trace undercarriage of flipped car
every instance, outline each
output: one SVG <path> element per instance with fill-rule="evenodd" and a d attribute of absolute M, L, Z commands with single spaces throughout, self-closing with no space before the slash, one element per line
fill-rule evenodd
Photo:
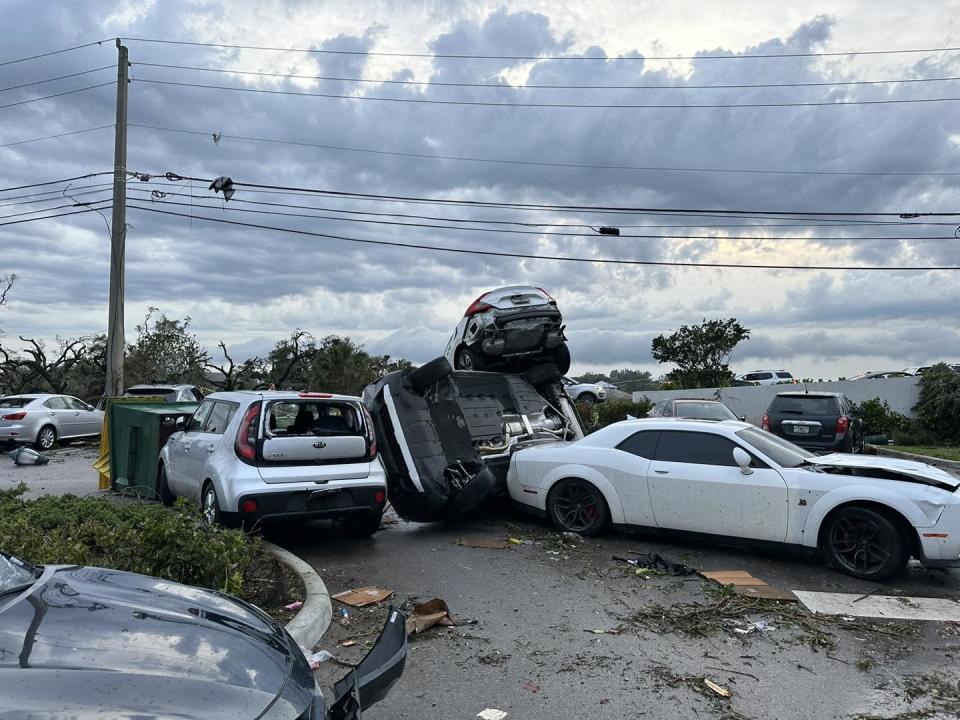
<path fill-rule="evenodd" d="M 583 438 L 583 427 L 573 405 L 562 389 L 559 369 L 553 364 L 540 365 L 520 374 L 452 370 L 446 358 L 439 358 L 419 368 L 391 373 L 366 388 L 363 399 L 373 418 L 381 456 L 386 469 L 389 499 L 401 517 L 414 522 L 431 522 L 454 518 L 477 508 L 486 498 L 505 490 L 506 475 L 513 452 L 536 444 Z"/>

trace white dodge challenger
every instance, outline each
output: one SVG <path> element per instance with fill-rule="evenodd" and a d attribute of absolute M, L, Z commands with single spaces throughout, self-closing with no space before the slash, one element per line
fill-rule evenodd
<path fill-rule="evenodd" d="M 507 476 L 511 499 L 546 517 L 563 530 L 592 536 L 609 524 L 691 532 L 707 536 L 748 539 L 803 547 L 821 552 L 829 564 L 857 577 L 878 580 L 898 574 L 913 556 L 927 567 L 960 567 L 960 477 L 923 463 L 874 456 L 839 454 L 818 456 L 746 423 L 658 418 L 620 421 L 572 443 L 551 443 L 523 449 L 513 455 Z"/>

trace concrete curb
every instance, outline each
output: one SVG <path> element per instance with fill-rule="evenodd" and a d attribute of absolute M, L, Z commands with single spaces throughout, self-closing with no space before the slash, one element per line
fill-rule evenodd
<path fill-rule="evenodd" d="M 911 460 L 945 468 L 956 471 L 960 471 L 960 462 L 936 457 L 901 451 L 888 449 L 882 446 L 870 445 L 878 454 L 906 460 Z"/>
<path fill-rule="evenodd" d="M 305 599 L 302 607 L 295 617 L 285 626 L 287 631 L 300 645 L 308 650 L 312 650 L 330 625 L 332 614 L 332 607 L 329 594 L 323 581 L 310 565 L 292 553 L 272 543 L 264 541 L 264 547 L 278 559 L 299 575 L 305 587 Z"/>

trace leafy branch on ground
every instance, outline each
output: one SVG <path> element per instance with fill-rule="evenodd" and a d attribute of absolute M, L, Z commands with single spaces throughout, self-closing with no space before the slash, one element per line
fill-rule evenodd
<path fill-rule="evenodd" d="M 722 697 L 705 684 L 706 677 L 702 675 L 684 675 L 676 673 L 665 665 L 655 664 L 653 668 L 653 675 L 658 686 L 666 686 L 672 688 L 685 687 L 707 698 L 717 716 L 722 720 L 751 720 L 746 716 L 733 709 L 731 699 Z"/>

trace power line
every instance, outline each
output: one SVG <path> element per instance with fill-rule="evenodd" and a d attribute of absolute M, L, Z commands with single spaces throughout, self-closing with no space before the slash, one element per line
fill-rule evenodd
<path fill-rule="evenodd" d="M 0 66 L 4 66 L 41 58 L 47 57 L 97 45 L 101 45 L 106 42 L 111 42 L 115 38 L 108 38 L 103 40 L 83 44 L 61 49 L 25 57 L 6 61 L 0 62 Z"/>
<path fill-rule="evenodd" d="M 652 172 L 731 173 L 756 174 L 846 176 L 960 176 L 960 172 L 815 171 L 720 168 L 637 166 L 605 164 L 565 163 L 468 156 L 458 156 L 381 150 L 338 145 L 236 135 L 165 127 L 129 122 L 130 127 L 210 137 L 216 136 L 220 142 L 230 139 L 251 142 L 259 142 L 348 152 L 424 159 L 559 168 Z"/>
<path fill-rule="evenodd" d="M 667 61 L 680 60 L 727 60 L 775 58 L 829 57 L 846 56 L 931 53 L 959 51 L 960 47 L 950 47 L 915 49 L 894 49 L 855 51 L 840 51 L 793 53 L 762 53 L 746 55 L 716 55 L 704 54 L 689 56 L 631 56 L 601 57 L 583 56 L 501 55 L 392 52 L 298 48 L 291 48 L 168 40 L 149 38 L 121 37 L 120 40 L 160 44 L 266 51 L 295 52 L 311 54 L 345 55 L 352 56 L 432 58 L 447 59 L 510 60 L 543 61 L 549 60 L 570 61 L 640 61 L 663 60 Z"/>
<path fill-rule="evenodd" d="M 78 130 L 19 141 L 4 144 L 0 145 L 0 148 L 5 148 L 25 144 L 51 139 L 58 138 L 85 133 L 108 128 L 114 128 L 113 124 L 99 126 Z"/>
<path fill-rule="evenodd" d="M 53 94 L 16 102 L 0 105 L 0 109 L 12 107 L 63 96 L 98 88 L 109 86 L 113 86 L 115 82 L 107 82 L 74 89 Z"/>
<path fill-rule="evenodd" d="M 224 204 L 222 209 L 232 212 L 287 217 L 293 217 L 379 225 L 476 232 L 554 237 L 606 238 L 594 232 L 562 232 L 543 230 L 524 230 L 456 225 L 450 225 L 381 220 L 362 218 L 346 218 L 324 215 L 237 208 Z M 814 237 L 792 236 L 729 236 L 705 235 L 620 234 L 619 238 L 626 238 L 656 240 L 746 240 L 791 241 L 803 240 L 816 241 L 884 240 L 899 241 L 930 240 L 957 240 L 957 236 L 824 236 Z M 188 207 L 193 207 L 192 203 L 161 200 L 161 204 Z M 201 198 L 207 200 L 218 201 L 218 198 Z"/>
<path fill-rule="evenodd" d="M 99 176 L 112 174 L 112 171 L 104 171 L 60 179 L 24 185 L 4 188 L 0 188 L 0 192 L 5 192 L 10 191 L 51 185 L 69 182 L 82 179 L 86 179 Z"/>
<path fill-rule="evenodd" d="M 27 205 L 34 205 L 40 203 L 45 203 L 58 201 L 67 198 L 74 198 L 91 195 L 101 194 L 107 191 L 111 187 L 108 185 L 100 189 L 77 192 L 71 187 L 68 195 L 59 191 L 55 194 L 49 197 L 41 198 L 30 200 L 24 200 L 13 202 L 4 202 L 0 203 L 0 207 L 9 207 Z M 39 210 L 35 212 L 41 212 L 51 208 Z"/>
<path fill-rule="evenodd" d="M 0 216 L 0 220 L 4 220 L 9 218 L 35 214 L 43 212 L 48 212 L 68 208 L 72 208 L 80 206 L 91 206 L 111 201 L 108 199 L 95 201 L 84 203 L 73 202 L 53 207 L 43 208 Z"/>
<path fill-rule="evenodd" d="M 167 215 L 251 228 L 364 244 L 473 255 L 527 259 L 633 266 L 654 266 L 732 269 L 808 270 L 817 271 L 923 271 L 960 270 L 960 266 L 834 266 L 830 265 L 816 266 L 801 266 L 735 263 L 706 263 L 686 261 L 623 260 L 619 259 L 560 256 L 445 247 L 433 245 L 405 243 L 390 241 L 359 238 L 280 227 L 170 211 L 133 204 L 133 209 Z"/>
<path fill-rule="evenodd" d="M 87 208 L 85 209 L 39 217 L 16 220 L 0 223 L 0 227 L 20 224 L 62 217 L 100 211 L 98 210 L 106 208 Z"/>
<path fill-rule="evenodd" d="M 849 105 L 892 105 L 916 103 L 934 103 L 960 101 L 959 97 L 832 101 L 762 103 L 670 104 L 611 104 L 504 102 L 429 99 L 423 98 L 396 98 L 376 96 L 304 92 L 285 90 L 274 90 L 170 81 L 136 77 L 133 81 L 171 86 L 221 90 L 258 94 L 385 102 L 455 106 L 512 107 L 566 109 L 716 109 L 757 108 L 819 107 Z"/>
<path fill-rule="evenodd" d="M 23 88 L 56 81 L 69 78 L 76 77 L 112 68 L 110 65 L 87 70 L 31 82 L 4 88 L 0 88 L 0 92 Z"/>
<path fill-rule="evenodd" d="M 640 207 L 571 205 L 557 205 L 538 203 L 516 203 L 487 201 L 429 198 L 411 196 L 389 195 L 254 183 L 234 182 L 234 187 L 246 187 L 361 199 L 397 202 L 417 202 L 429 204 L 482 207 L 512 208 L 530 210 L 573 210 L 577 211 L 640 214 L 651 214 L 714 215 L 805 216 L 865 217 L 878 216 L 917 218 L 922 217 L 949 217 L 960 216 L 960 212 L 849 212 L 770 210 L 660 208 Z M 192 180 L 197 182 L 210 183 L 212 179 L 186 176 L 168 171 L 165 176 L 170 181 Z M 136 177 L 153 177 L 149 174 L 131 172 Z"/>
<path fill-rule="evenodd" d="M 9 196 L 2 199 L 4 200 L 18 200 L 23 198 L 38 197 L 44 195 L 62 196 L 62 192 L 61 188 L 56 190 L 47 191 L 36 193 L 32 193 L 14 196 Z M 76 190 L 87 190 L 93 188 L 102 188 L 112 187 L 112 183 L 102 183 L 104 184 L 82 185 L 70 188 L 71 191 Z M 4 203 L 7 204 L 18 204 L 16 203 Z M 47 198 L 48 200 L 54 198 Z"/>
<path fill-rule="evenodd" d="M 643 84 L 621 85 L 585 85 L 525 83 L 521 85 L 513 85 L 498 83 L 461 82 L 358 78 L 321 75 L 305 75 L 269 72 L 145 62 L 132 63 L 137 66 L 277 78 L 411 86 L 456 87 L 461 88 L 489 88 L 505 90 L 546 89 L 577 90 L 684 90 L 731 89 L 853 86 L 891 84 L 906 84 L 953 81 L 960 80 L 960 76 L 929 78 L 900 78 L 880 80 L 764 83 L 743 84 L 687 85 L 659 85 Z"/>

